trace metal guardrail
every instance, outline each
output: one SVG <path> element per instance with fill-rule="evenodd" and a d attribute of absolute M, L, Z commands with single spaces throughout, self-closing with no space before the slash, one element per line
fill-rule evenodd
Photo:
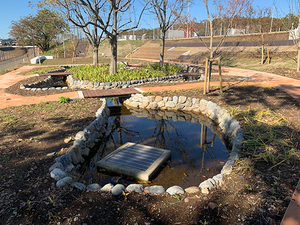
<path fill-rule="evenodd" d="M 166 43 L 165 47 L 204 47 L 209 46 L 210 43 L 208 42 L 191 42 L 187 43 L 181 42 L 183 43 L 178 42 L 180 43 Z M 220 46 L 225 47 L 236 47 L 240 46 L 249 47 L 256 46 L 260 46 L 260 44 L 258 42 L 254 41 L 242 41 L 238 42 L 225 42 Z M 268 44 L 270 46 L 291 46 L 296 44 L 295 40 L 273 40 L 269 41 L 265 41 L 264 44 Z M 217 47 L 219 44 L 219 42 L 213 42 L 213 47 Z"/>

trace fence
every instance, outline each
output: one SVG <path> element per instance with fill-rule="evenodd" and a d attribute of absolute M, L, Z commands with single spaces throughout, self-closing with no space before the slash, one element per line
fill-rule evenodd
<path fill-rule="evenodd" d="M 0 61 L 3 61 L 15 58 L 26 54 L 27 53 L 27 49 L 14 49 L 16 50 L 1 51 L 0 49 Z"/>

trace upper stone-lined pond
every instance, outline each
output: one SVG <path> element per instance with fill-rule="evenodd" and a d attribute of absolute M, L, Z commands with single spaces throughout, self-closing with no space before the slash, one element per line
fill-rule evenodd
<path fill-rule="evenodd" d="M 192 186 L 197 186 L 203 181 L 219 173 L 228 158 L 229 153 L 224 143 L 224 140 L 220 132 L 209 122 L 207 118 L 198 114 L 168 111 L 132 109 L 128 110 L 124 105 L 120 107 L 110 107 L 111 115 L 109 119 L 107 130 L 106 137 L 99 150 L 94 157 L 90 159 L 89 166 L 84 173 L 84 183 L 88 184 L 96 182 L 103 186 L 108 183 L 124 183 L 128 184 L 138 182 L 128 177 L 124 177 L 119 174 L 110 174 L 97 170 L 96 163 L 112 152 L 126 143 L 131 142 L 163 149 L 171 150 L 171 157 L 162 167 L 151 181 L 151 185 L 160 185 L 167 187 L 174 185 L 178 185 L 184 188 Z"/>

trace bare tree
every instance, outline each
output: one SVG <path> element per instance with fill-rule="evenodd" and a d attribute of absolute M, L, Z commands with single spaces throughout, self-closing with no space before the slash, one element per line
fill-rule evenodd
<path fill-rule="evenodd" d="M 260 22 L 259 29 L 260 27 L 261 38 L 261 42 L 257 42 L 261 47 L 262 56 L 261 59 L 261 64 L 264 64 L 264 55 L 265 37 L 265 33 L 269 32 L 270 30 L 269 25 L 265 20 L 270 18 L 272 13 L 270 7 L 264 7 L 262 8 L 258 7 L 257 10 L 253 10 L 253 12 L 255 16 Z M 268 64 L 269 62 L 269 56 L 268 58 Z M 267 46 L 267 51 L 268 49 L 268 44 Z M 269 55 L 269 52 L 266 53 Z"/>
<path fill-rule="evenodd" d="M 216 8 L 216 13 L 214 14 L 209 13 L 208 0 L 203 0 L 206 10 L 207 14 L 207 18 L 209 22 L 210 36 L 210 44 L 208 48 L 210 53 L 210 58 L 213 58 L 215 53 L 224 42 L 226 38 L 227 34 L 226 32 L 220 41 L 215 49 L 213 49 L 213 38 L 214 34 L 213 23 L 212 18 L 219 19 L 222 21 L 226 22 L 228 25 L 226 30 L 232 28 L 232 23 L 233 19 L 237 16 L 240 16 L 252 9 L 251 7 L 253 0 L 225 0 L 227 1 L 221 0 L 215 0 L 213 4 Z"/>
<path fill-rule="evenodd" d="M 213 37 L 214 35 L 213 22 L 212 18 L 221 20 L 222 21 L 226 22 L 228 25 L 226 30 L 232 28 L 232 22 L 235 17 L 235 16 L 239 16 L 248 11 L 247 9 L 251 6 L 253 0 L 214 0 L 213 4 L 216 8 L 216 12 L 215 14 L 211 14 L 209 10 L 208 4 L 208 0 L 203 0 L 206 9 L 208 22 L 209 22 L 210 38 L 210 42 L 209 46 L 210 47 L 206 46 L 208 48 L 210 56 L 208 57 L 211 59 L 214 58 L 215 54 L 220 47 L 221 47 L 225 40 L 227 35 L 227 31 L 225 33 L 215 48 L 213 48 Z M 208 62 L 208 69 L 207 90 L 209 91 L 210 84 L 210 80 L 212 68 L 212 61 L 210 60 Z M 198 37 L 203 41 L 199 35 Z"/>
<path fill-rule="evenodd" d="M 297 53 L 298 51 L 297 60 L 297 72 L 299 72 L 300 70 L 300 0 L 287 0 L 287 2 L 289 9 L 289 13 L 292 14 L 297 15 L 299 19 L 298 28 L 294 30 L 291 30 L 291 35 L 295 43 L 295 46 L 297 46 Z"/>
<path fill-rule="evenodd" d="M 164 64 L 164 53 L 165 41 L 166 33 L 172 26 L 177 20 L 180 16 L 184 8 L 185 4 L 185 0 L 146 0 L 147 3 L 151 6 L 152 6 L 149 10 L 156 15 L 157 18 L 159 23 L 161 34 L 161 44 L 160 61 L 159 65 L 161 68 Z"/>
<path fill-rule="evenodd" d="M 76 26 L 80 28 L 86 35 L 93 46 L 94 52 L 93 56 L 95 57 L 94 64 L 97 62 L 96 55 L 98 58 L 98 47 L 103 33 L 109 39 L 111 46 L 111 56 L 110 73 L 117 73 L 117 38 L 119 34 L 137 28 L 143 12 L 144 8 L 142 9 L 138 20 L 135 26 L 129 26 L 131 23 L 130 11 L 134 0 L 46 0 L 42 5 L 50 5 L 59 8 L 62 13 Z M 99 37 L 97 33 L 97 27 L 102 31 Z M 128 12 L 128 16 L 126 19 L 127 14 Z"/>
<path fill-rule="evenodd" d="M 82 3 L 78 3 L 78 1 L 68 1 L 62 0 L 60 1 L 55 1 L 56 5 L 68 20 L 72 23 L 77 27 L 79 27 L 86 36 L 89 42 L 93 48 L 93 64 L 95 67 L 98 63 L 98 50 L 101 39 L 103 35 L 103 29 L 99 36 L 98 33 L 97 19 L 94 13 L 99 13 L 99 10 L 104 10 L 103 5 L 99 5 L 100 1 L 94 0 L 92 1 L 90 6 Z M 103 26 L 104 28 L 108 28 L 108 24 L 105 25 L 107 26 Z"/>

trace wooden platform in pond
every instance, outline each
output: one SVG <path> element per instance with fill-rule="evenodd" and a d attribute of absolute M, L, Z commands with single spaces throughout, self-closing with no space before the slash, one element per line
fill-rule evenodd
<path fill-rule="evenodd" d="M 128 142 L 120 147 L 116 150 L 95 164 L 99 167 L 111 172 L 117 173 L 128 176 L 133 177 L 139 180 L 150 180 L 161 167 L 166 160 L 170 157 L 172 151 L 154 147 Z"/>
<path fill-rule="evenodd" d="M 110 116 L 120 116 L 131 115 L 131 112 L 124 106 L 110 106 L 108 107 L 110 111 Z"/>
<path fill-rule="evenodd" d="M 140 93 L 142 92 L 134 88 L 124 88 L 122 89 L 115 89 L 97 90 L 86 90 L 82 91 L 84 98 L 93 98 L 97 97 L 101 98 L 110 97 L 115 97 L 130 96 L 131 94 L 135 94 Z"/>

